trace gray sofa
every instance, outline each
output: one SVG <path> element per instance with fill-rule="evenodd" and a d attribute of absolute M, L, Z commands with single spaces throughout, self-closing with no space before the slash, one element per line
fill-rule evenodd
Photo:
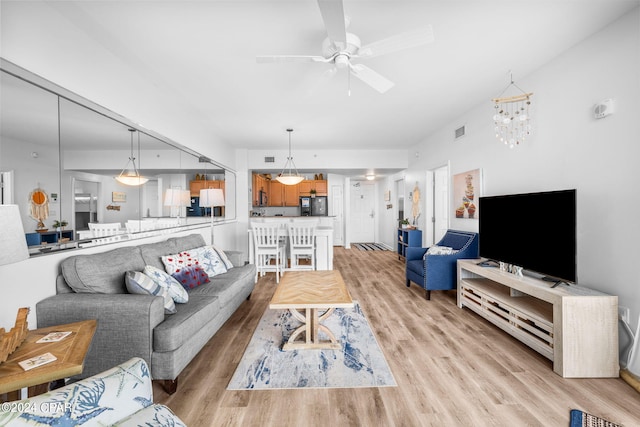
<path fill-rule="evenodd" d="M 162 380 L 165 391 L 172 393 L 176 391 L 178 375 L 241 304 L 248 299 L 255 285 L 255 265 L 243 263 L 241 252 L 225 252 L 234 266 L 226 273 L 212 277 L 210 282 L 189 290 L 189 301 L 184 304 L 176 304 L 176 314 L 165 314 L 162 297 L 127 293 L 124 276 L 126 271 L 142 271 L 147 264 L 164 270 L 161 257 L 204 246 L 205 242 L 201 235 L 193 234 L 156 243 L 120 248 L 96 254 L 71 256 L 63 261 L 56 285 L 57 295 L 41 300 L 36 306 L 38 327 L 46 327 L 89 319 L 98 319 L 98 326 L 85 361 L 83 373 L 73 379 L 81 379 L 104 371 L 135 357 L 140 357 L 149 363 L 153 380 Z"/>

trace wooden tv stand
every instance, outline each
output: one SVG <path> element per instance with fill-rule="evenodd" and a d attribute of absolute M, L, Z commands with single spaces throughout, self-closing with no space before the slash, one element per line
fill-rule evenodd
<path fill-rule="evenodd" d="M 554 372 L 566 378 L 619 377 L 618 344 L 618 298 L 583 287 L 562 284 L 552 289 L 550 283 L 531 277 L 521 277 L 502 271 L 497 267 L 483 267 L 476 264 L 482 260 L 457 260 L 458 276 L 457 303 L 460 308 L 467 307 L 551 360 Z"/>

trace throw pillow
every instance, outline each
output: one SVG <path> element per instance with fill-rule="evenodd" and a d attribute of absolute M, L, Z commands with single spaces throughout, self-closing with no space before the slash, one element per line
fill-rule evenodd
<path fill-rule="evenodd" d="M 133 294 L 143 294 L 159 296 L 163 297 L 165 313 L 169 314 L 173 314 L 177 311 L 173 300 L 169 295 L 166 289 L 156 283 L 153 279 L 141 272 L 133 271 L 127 271 L 125 274 L 125 284 L 128 291 Z"/>
<path fill-rule="evenodd" d="M 185 267 L 174 273 L 171 275 L 186 289 L 192 289 L 205 283 L 209 283 L 209 277 L 205 270 L 199 266 L 194 265 Z"/>
<path fill-rule="evenodd" d="M 224 263 L 227 269 L 228 270 L 233 268 L 234 266 L 232 262 L 229 259 L 223 250 L 213 245 L 209 246 L 214 249 L 218 254 L 220 258 Z"/>
<path fill-rule="evenodd" d="M 185 251 L 180 253 L 164 256 L 162 256 L 161 259 L 167 273 L 172 275 L 180 270 L 185 267 L 197 266 L 201 263 L 196 256 L 192 256 L 191 251 Z"/>
<path fill-rule="evenodd" d="M 192 256 L 198 260 L 201 266 L 210 278 L 211 277 L 228 272 L 227 271 L 227 267 L 217 251 L 211 246 L 205 246 L 193 249 L 190 252 Z"/>
<path fill-rule="evenodd" d="M 441 246 L 433 245 L 428 249 L 426 254 L 424 255 L 450 255 L 459 252 L 450 247 Z"/>
<path fill-rule="evenodd" d="M 158 285 L 166 289 L 171 298 L 177 303 L 186 303 L 188 300 L 188 294 L 181 284 L 173 277 L 160 269 L 150 265 L 144 267 L 143 273 L 150 277 Z"/>

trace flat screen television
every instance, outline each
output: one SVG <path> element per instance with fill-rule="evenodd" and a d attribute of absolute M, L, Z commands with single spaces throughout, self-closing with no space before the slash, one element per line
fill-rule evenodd
<path fill-rule="evenodd" d="M 481 257 L 522 267 L 527 270 L 547 277 L 543 279 L 558 282 L 576 282 L 576 189 L 567 190 L 483 197 L 479 197 L 479 253 Z"/>

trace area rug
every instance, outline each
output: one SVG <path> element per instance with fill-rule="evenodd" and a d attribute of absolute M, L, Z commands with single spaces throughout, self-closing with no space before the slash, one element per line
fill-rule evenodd
<path fill-rule="evenodd" d="M 621 427 L 621 425 L 608 421 L 604 419 L 587 413 L 580 410 L 572 409 L 570 413 L 570 427 Z"/>
<path fill-rule="evenodd" d="M 356 303 L 354 308 L 336 309 L 332 315 L 323 322 L 336 336 L 342 345 L 340 350 L 297 350 L 281 351 L 281 345 L 300 324 L 287 310 L 266 310 L 227 388 L 231 390 L 254 389 L 330 388 L 345 388 L 397 386 L 382 352 L 359 305 Z"/>
<path fill-rule="evenodd" d="M 386 247 L 380 244 L 374 243 L 352 243 L 353 246 L 360 250 L 367 251 L 380 250 L 384 251 L 388 250 Z"/>

